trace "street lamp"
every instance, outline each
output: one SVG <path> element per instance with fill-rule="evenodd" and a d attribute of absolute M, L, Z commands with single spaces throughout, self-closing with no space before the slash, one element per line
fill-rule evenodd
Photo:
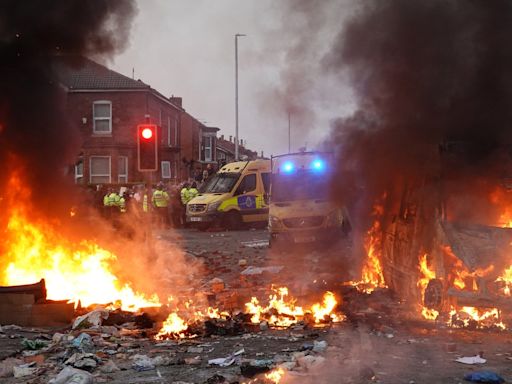
<path fill-rule="evenodd" d="M 239 154 L 238 133 L 238 37 L 247 36 L 244 34 L 240 34 L 236 33 L 235 36 L 235 161 L 239 161 Z"/>

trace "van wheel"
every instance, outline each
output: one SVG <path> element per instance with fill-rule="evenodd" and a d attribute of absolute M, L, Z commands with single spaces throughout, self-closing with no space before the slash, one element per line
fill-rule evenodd
<path fill-rule="evenodd" d="M 234 211 L 229 211 L 226 215 L 224 220 L 224 224 L 225 228 L 229 230 L 233 230 L 242 229 L 242 220 L 240 214 L 236 211 L 232 210 Z"/>

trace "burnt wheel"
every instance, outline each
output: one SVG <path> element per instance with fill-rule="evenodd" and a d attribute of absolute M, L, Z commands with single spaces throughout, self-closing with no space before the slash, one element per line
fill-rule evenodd
<path fill-rule="evenodd" d="M 424 297 L 424 306 L 430 309 L 441 310 L 443 306 L 444 300 L 444 289 L 442 281 L 438 279 L 433 279 L 429 281 L 429 282 L 425 290 Z"/>

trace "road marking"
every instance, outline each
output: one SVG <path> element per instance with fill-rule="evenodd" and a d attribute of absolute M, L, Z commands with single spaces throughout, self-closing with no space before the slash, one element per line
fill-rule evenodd
<path fill-rule="evenodd" d="M 254 241 L 249 241 L 241 242 L 241 244 L 247 247 L 256 248 L 267 248 L 269 245 L 269 241 L 267 240 L 252 240 Z"/>

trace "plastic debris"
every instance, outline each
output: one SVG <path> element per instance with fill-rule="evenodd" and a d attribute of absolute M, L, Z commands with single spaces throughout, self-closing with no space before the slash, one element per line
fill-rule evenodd
<path fill-rule="evenodd" d="M 146 355 L 142 355 L 136 354 L 138 355 L 134 355 L 132 359 L 134 360 L 132 364 L 132 368 L 136 371 L 138 372 L 151 370 L 155 369 L 155 366 L 151 358 Z"/>
<path fill-rule="evenodd" d="M 49 381 L 49 384 L 90 384 L 94 383 L 92 374 L 88 372 L 70 367 L 68 366 L 63 369 L 55 378 Z"/>
<path fill-rule="evenodd" d="M 211 365 L 218 365 L 222 367 L 230 366 L 231 365 L 237 361 L 239 362 L 240 360 L 239 356 L 245 352 L 243 348 L 228 356 L 224 358 L 219 358 L 208 360 L 208 364 Z"/>
<path fill-rule="evenodd" d="M 25 364 L 18 366 L 13 367 L 13 374 L 15 378 L 19 378 L 32 375 L 37 371 L 37 368 L 35 367 L 36 363 L 28 363 L 30 364 Z"/>
<path fill-rule="evenodd" d="M 89 328 L 93 326 L 100 326 L 103 320 L 106 320 L 109 316 L 109 311 L 102 309 L 98 309 L 76 318 L 73 324 L 72 329 L 78 329 Z"/>
<path fill-rule="evenodd" d="M 472 365 L 475 364 L 482 364 L 486 363 L 487 360 L 482 358 L 480 355 L 475 355 L 477 356 L 466 357 L 462 357 L 455 360 L 455 361 L 460 363 Z"/>
<path fill-rule="evenodd" d="M 39 339 L 31 340 L 24 338 L 21 343 L 24 348 L 30 350 L 38 350 L 44 348 L 48 346 L 49 342 L 44 340 Z"/>
<path fill-rule="evenodd" d="M 85 352 L 91 352 L 94 348 L 94 344 L 92 340 L 91 336 L 85 333 L 81 333 L 79 336 L 74 339 L 73 340 L 71 344 L 72 346 L 80 351 Z"/>
<path fill-rule="evenodd" d="M 505 380 L 501 377 L 495 373 L 491 371 L 478 371 L 470 373 L 469 373 L 464 376 L 464 380 L 474 382 L 481 383 L 500 384 L 505 382 Z"/>

